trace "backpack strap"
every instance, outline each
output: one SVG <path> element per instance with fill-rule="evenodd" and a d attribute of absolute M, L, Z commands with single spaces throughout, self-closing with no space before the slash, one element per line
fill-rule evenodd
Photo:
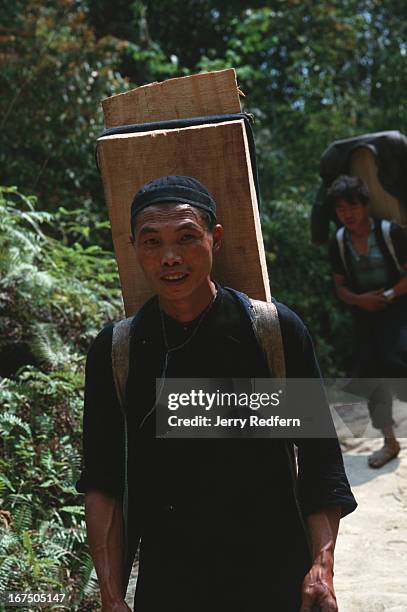
<path fill-rule="evenodd" d="M 258 341 L 266 356 L 269 368 L 275 378 L 285 379 L 286 374 L 283 344 L 277 309 L 274 303 L 249 299 L 254 311 L 254 330 Z M 130 336 L 130 328 L 134 317 L 129 317 L 114 324 L 112 339 L 112 369 L 114 382 L 118 399 L 122 408 L 124 408 L 126 386 L 129 368 Z"/>
<path fill-rule="evenodd" d="M 124 544 L 123 557 L 124 571 L 125 573 L 123 582 L 127 585 L 135 551 L 131 552 L 128 534 L 129 524 L 128 510 L 129 502 L 128 475 L 128 436 L 127 419 L 125 407 L 126 387 L 129 369 L 130 341 L 130 328 L 134 317 L 129 317 L 115 323 L 113 327 L 111 355 L 113 376 L 117 397 L 122 411 L 124 432 L 124 488 L 122 504 L 123 524 L 123 536 Z M 126 592 L 127 586 L 123 588 Z"/>
<path fill-rule="evenodd" d="M 112 339 L 112 353 L 111 351 L 113 378 L 118 399 L 120 403 L 122 410 L 124 410 L 126 385 L 128 376 L 129 366 L 130 342 L 130 328 L 134 317 L 130 317 L 125 319 L 121 320 L 114 324 Z"/>
<path fill-rule="evenodd" d="M 344 237 L 345 227 L 343 226 L 337 230 L 336 234 L 336 238 L 339 250 L 339 252 L 345 271 L 349 274 L 348 266 L 347 266 L 345 254 Z"/>
<path fill-rule="evenodd" d="M 286 371 L 284 349 L 280 323 L 276 306 L 273 302 L 267 302 L 250 299 L 255 315 L 253 323 L 256 337 L 266 356 L 270 372 L 274 378 L 283 379 L 283 386 L 285 385 Z M 297 463 L 293 444 L 288 440 L 284 440 L 284 446 L 290 472 L 292 488 L 299 518 L 308 542 L 308 537 L 298 497 L 297 484 L 298 474 Z"/>
<path fill-rule="evenodd" d="M 254 321 L 254 328 L 257 339 L 266 356 L 268 365 L 273 377 L 278 378 L 285 379 L 286 375 L 285 360 L 282 336 L 277 309 L 273 302 L 266 302 L 250 299 L 255 314 Z"/>
<path fill-rule="evenodd" d="M 404 276 L 406 272 L 401 266 L 397 258 L 393 242 L 391 236 L 391 222 L 386 219 L 382 219 L 381 224 L 381 232 L 387 248 L 394 262 L 399 273 Z"/>

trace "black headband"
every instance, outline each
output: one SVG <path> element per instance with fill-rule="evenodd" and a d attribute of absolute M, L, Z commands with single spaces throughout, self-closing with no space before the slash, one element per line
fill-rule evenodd
<path fill-rule="evenodd" d="M 211 193 L 197 180 L 191 177 L 181 176 L 165 176 L 154 180 L 146 184 L 138 191 L 133 200 L 131 207 L 131 228 L 133 229 L 136 216 L 141 211 L 149 206 L 160 203 L 184 203 L 199 208 L 209 214 L 212 220 L 216 221 L 216 203 Z"/>

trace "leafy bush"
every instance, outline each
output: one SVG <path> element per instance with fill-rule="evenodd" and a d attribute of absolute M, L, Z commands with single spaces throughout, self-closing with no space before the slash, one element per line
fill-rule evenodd
<path fill-rule="evenodd" d="M 120 51 L 124 44 L 109 35 L 97 40 L 94 29 L 88 24 L 86 2 L 71 0 L 55 0 L 49 3 L 38 0 L 20 0 L 8 4 L 0 41 L 1 76 L 0 83 L 3 94 L 0 101 L 0 159 L 3 181 L 9 184 L 19 184 L 24 191 L 40 196 L 43 210 L 56 211 L 60 205 L 81 207 L 95 214 L 104 210 L 101 186 L 94 160 L 94 141 L 102 130 L 103 122 L 100 99 L 128 89 L 128 84 L 117 71 Z"/>
<path fill-rule="evenodd" d="M 2 441 L 0 489 L 3 511 L 3 524 L 0 528 L 0 591 L 65 591 L 72 597 L 67 609 L 94 609 L 96 582 L 85 540 L 84 510 L 73 486 L 80 462 L 78 447 L 79 442 L 81 399 L 80 386 L 81 380 L 67 380 L 65 371 L 56 371 L 47 375 L 29 366 L 15 380 L 4 379 L 0 386 L 0 392 L 3 411 L 0 417 L 0 433 Z"/>
<path fill-rule="evenodd" d="M 83 246 L 78 242 L 69 245 L 68 240 L 81 234 L 72 217 L 62 210 L 55 216 L 35 210 L 35 199 L 26 197 L 11 188 L 0 190 L 0 331 L 0 401 L 2 408 L 0 419 L 0 492 L 2 511 L 0 515 L 0 590 L 29 591 L 67 591 L 72 597 L 68 609 L 94 610 L 96 606 L 96 581 L 86 543 L 83 505 L 73 486 L 79 470 L 85 351 L 93 337 L 106 320 L 122 317 L 119 285 L 114 258 L 99 247 Z M 58 218 L 57 232 L 53 226 Z"/>
<path fill-rule="evenodd" d="M 67 244 L 69 238 L 78 234 L 78 228 L 64 211 L 59 210 L 57 228 L 50 226 L 56 218 L 48 213 L 36 211 L 34 207 L 35 199 L 23 196 L 14 189 L 3 189 L 0 193 L 0 304 L 1 311 L 0 326 L 0 372 L 3 376 L 14 372 L 19 365 L 30 363 L 52 369 L 63 363 L 69 363 L 75 351 L 83 351 L 104 322 L 117 315 L 121 300 L 115 262 L 111 254 L 103 251 L 99 246 L 82 246 L 77 240 L 72 245 Z M 44 235 L 41 225 L 45 223 L 55 233 L 60 235 L 61 239 Z"/>

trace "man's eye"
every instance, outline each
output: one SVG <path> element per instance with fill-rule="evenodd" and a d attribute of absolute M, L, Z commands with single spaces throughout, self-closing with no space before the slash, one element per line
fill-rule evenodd
<path fill-rule="evenodd" d="M 196 239 L 196 236 L 192 234 L 185 234 L 180 237 L 181 242 L 187 242 Z"/>
<path fill-rule="evenodd" d="M 144 239 L 143 244 L 145 246 L 155 246 L 159 244 L 159 240 L 155 238 Z"/>

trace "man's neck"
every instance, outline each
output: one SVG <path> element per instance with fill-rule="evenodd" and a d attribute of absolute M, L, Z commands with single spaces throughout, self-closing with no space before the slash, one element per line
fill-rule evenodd
<path fill-rule="evenodd" d="M 187 298 L 176 300 L 166 300 L 159 297 L 159 304 L 161 309 L 169 316 L 182 323 L 186 323 L 194 320 L 213 303 L 217 292 L 215 283 L 209 280 L 208 284 L 203 287 Z"/>
<path fill-rule="evenodd" d="M 371 219 L 372 218 L 368 217 L 362 221 L 358 226 L 350 231 L 352 238 L 359 239 L 367 238 L 369 235 L 371 228 Z"/>

